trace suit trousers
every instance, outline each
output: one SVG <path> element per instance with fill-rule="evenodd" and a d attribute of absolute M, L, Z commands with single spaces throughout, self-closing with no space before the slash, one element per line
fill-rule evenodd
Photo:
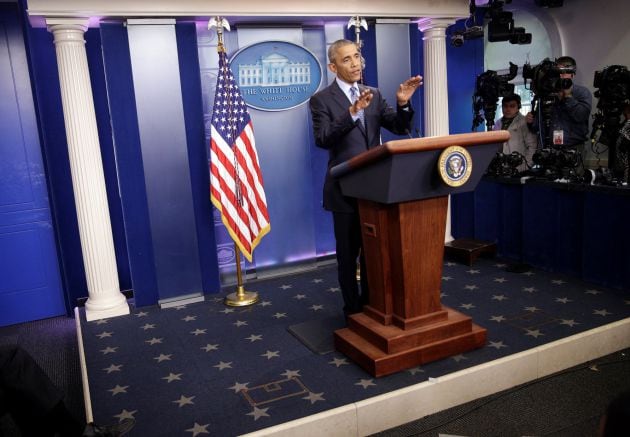
<path fill-rule="evenodd" d="M 369 302 L 369 292 L 367 280 L 367 273 L 364 256 L 361 249 L 362 245 L 360 221 L 358 212 L 349 213 L 333 212 L 334 233 L 336 241 L 336 253 L 338 268 L 338 280 L 344 301 L 344 313 L 349 314 L 357 313 L 362 311 L 362 307 Z M 356 273 L 357 259 L 359 259 L 361 272 L 360 289 L 357 282 Z"/>

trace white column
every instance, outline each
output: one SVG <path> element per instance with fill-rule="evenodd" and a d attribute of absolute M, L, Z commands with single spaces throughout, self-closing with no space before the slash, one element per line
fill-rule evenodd
<path fill-rule="evenodd" d="M 47 19 L 48 30 L 53 33 L 57 60 L 74 195 L 89 296 L 85 306 L 87 321 L 122 315 L 130 313 L 125 296 L 120 291 L 101 155 L 92 93 L 85 48 L 84 33 L 87 29 L 88 19 L 60 19 Z"/>
<path fill-rule="evenodd" d="M 438 136 L 449 135 L 449 124 L 446 51 L 446 28 L 455 22 L 455 19 L 432 18 L 423 18 L 418 23 L 418 27 L 423 33 L 424 72 L 423 76 L 424 102 L 424 116 L 426 136 Z M 454 239 L 451 233 L 450 216 L 450 195 L 449 197 L 445 237 L 445 242 L 449 242 Z"/>

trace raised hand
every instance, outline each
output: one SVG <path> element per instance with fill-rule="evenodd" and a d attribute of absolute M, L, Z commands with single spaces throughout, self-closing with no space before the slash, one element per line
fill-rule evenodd
<path fill-rule="evenodd" d="M 360 111 L 365 109 L 370 103 L 373 97 L 373 93 L 369 90 L 365 90 L 360 93 L 358 98 L 350 108 L 350 111 L 353 116 L 357 114 Z"/>
<path fill-rule="evenodd" d="M 422 84 L 422 76 L 418 75 L 408 79 L 400 85 L 396 92 L 396 96 L 398 105 L 402 106 L 406 105 L 418 87 L 419 88 Z"/>

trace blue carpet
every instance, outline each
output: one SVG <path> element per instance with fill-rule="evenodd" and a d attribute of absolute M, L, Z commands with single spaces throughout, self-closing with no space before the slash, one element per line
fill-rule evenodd
<path fill-rule="evenodd" d="M 81 311 L 81 321 L 94 419 L 98 423 L 106 423 L 126 417 L 134 417 L 137 423 L 130 436 L 231 436 L 250 432 L 348 404 L 509 355 L 625 318 L 630 317 L 630 293 L 594 286 L 566 276 L 535 270 L 523 273 L 507 272 L 506 265 L 493 260 L 479 259 L 473 267 L 452 263 L 443 264 L 442 303 L 472 317 L 474 322 L 488 329 L 488 344 L 481 349 L 376 379 L 339 353 L 317 354 L 310 350 L 287 330 L 292 325 L 340 316 L 342 302 L 334 265 L 310 272 L 246 284 L 246 289 L 260 293 L 260 303 L 246 308 L 225 307 L 222 295 L 208 296 L 205 302 L 167 309 L 155 307 L 132 308 L 132 315 L 87 323 Z"/>

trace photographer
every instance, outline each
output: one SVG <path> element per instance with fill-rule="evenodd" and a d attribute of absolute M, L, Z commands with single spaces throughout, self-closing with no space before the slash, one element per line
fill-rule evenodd
<path fill-rule="evenodd" d="M 537 139 L 535 134 L 531 132 L 527 125 L 525 116 L 520 113 L 521 103 L 521 99 L 519 95 L 513 93 L 503 97 L 502 104 L 502 108 L 503 116 L 494 124 L 494 130 L 508 130 L 510 133 L 510 139 L 503 144 L 503 153 L 509 155 L 516 152 L 523 156 L 525 161 L 517 168 L 521 172 L 526 171 L 532 163 L 532 158 L 536 149 L 537 143 Z"/>
<path fill-rule="evenodd" d="M 556 93 L 550 112 L 551 118 L 550 127 L 554 146 L 566 149 L 573 149 L 582 154 L 585 143 L 588 139 L 589 119 L 591 113 L 592 99 L 591 92 L 585 87 L 572 83 L 576 70 L 576 62 L 572 57 L 562 56 L 555 61 L 557 67 L 560 72 L 560 79 L 570 79 L 564 82 L 567 86 Z M 531 112 L 526 115 L 527 124 L 535 131 L 539 130 L 538 121 Z"/>

